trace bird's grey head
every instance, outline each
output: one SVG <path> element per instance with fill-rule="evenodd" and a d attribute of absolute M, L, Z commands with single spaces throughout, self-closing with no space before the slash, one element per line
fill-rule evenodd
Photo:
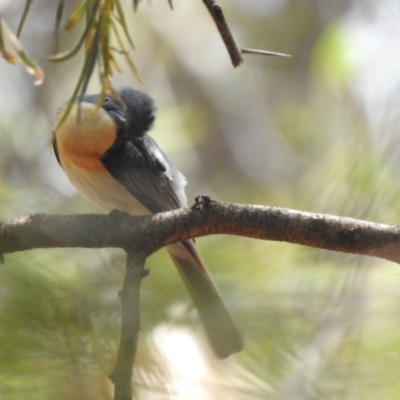
<path fill-rule="evenodd" d="M 155 119 L 155 113 L 156 109 L 153 100 L 146 93 L 127 87 L 123 87 L 116 92 L 120 95 L 120 99 L 111 94 L 106 95 L 101 105 L 102 108 L 108 112 L 120 129 L 131 135 L 138 137 L 142 136 L 148 132 L 153 126 Z M 78 98 L 77 102 L 86 102 L 96 104 L 99 100 L 100 94 L 94 95 L 85 95 Z"/>

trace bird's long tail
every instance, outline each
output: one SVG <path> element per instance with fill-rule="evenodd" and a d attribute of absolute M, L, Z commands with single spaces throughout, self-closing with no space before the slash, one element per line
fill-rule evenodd
<path fill-rule="evenodd" d="M 202 261 L 197 251 L 193 242 L 189 241 L 170 245 L 167 249 L 177 268 L 197 308 L 214 352 L 218 358 L 227 358 L 230 354 L 241 351 L 243 347 L 243 343 L 241 335 L 234 319 L 224 302 L 206 267 Z"/>

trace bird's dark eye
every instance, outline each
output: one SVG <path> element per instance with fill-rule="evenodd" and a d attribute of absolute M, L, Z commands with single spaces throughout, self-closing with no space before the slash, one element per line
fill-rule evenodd
<path fill-rule="evenodd" d="M 109 94 L 107 94 L 104 98 L 103 100 L 102 107 L 107 110 L 111 110 L 115 109 L 116 105 L 114 101 L 113 102 L 113 97 Z"/>

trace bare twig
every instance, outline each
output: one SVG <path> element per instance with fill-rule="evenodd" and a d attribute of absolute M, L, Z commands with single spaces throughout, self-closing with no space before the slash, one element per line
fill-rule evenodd
<path fill-rule="evenodd" d="M 224 42 L 231 59 L 232 63 L 235 68 L 239 66 L 243 63 L 243 59 L 230 30 L 221 7 L 216 4 L 214 0 L 203 0 L 204 3 L 213 19 L 222 38 Z"/>
<path fill-rule="evenodd" d="M 267 56 L 287 57 L 291 57 L 291 55 L 285 53 L 275 52 L 263 50 L 255 49 L 241 48 L 241 54 L 249 54 Z"/>
<path fill-rule="evenodd" d="M 241 54 L 253 54 L 267 56 L 290 57 L 290 55 L 283 53 L 269 51 L 265 50 L 251 49 L 243 48 L 239 49 L 235 41 L 228 25 L 225 18 L 222 8 L 213 0 L 203 0 L 203 2 L 207 8 L 214 21 L 221 36 L 223 40 L 230 57 L 232 63 L 235 68 L 241 65 L 244 61 Z"/>

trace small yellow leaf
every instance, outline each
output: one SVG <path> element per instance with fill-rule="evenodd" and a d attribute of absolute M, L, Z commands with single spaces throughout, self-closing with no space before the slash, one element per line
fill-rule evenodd
<path fill-rule="evenodd" d="M 68 18 L 66 23 L 65 28 L 67 31 L 71 31 L 73 28 L 81 19 L 86 12 L 86 1 L 83 1 L 72 13 Z"/>

